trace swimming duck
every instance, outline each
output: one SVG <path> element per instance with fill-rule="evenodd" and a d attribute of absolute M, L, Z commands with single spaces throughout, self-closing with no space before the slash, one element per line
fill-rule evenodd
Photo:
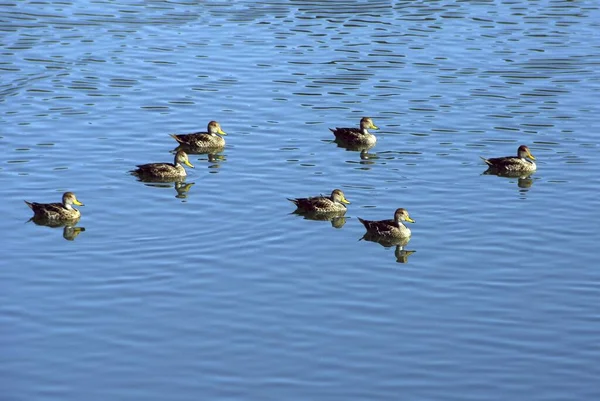
<path fill-rule="evenodd" d="M 72 207 L 73 204 L 80 206 L 85 206 L 76 197 L 74 193 L 70 192 L 65 192 L 62 197 L 62 203 L 50 203 L 46 204 L 33 202 L 23 201 L 34 211 L 34 219 L 38 219 L 51 221 L 68 220 L 75 220 L 81 217 L 80 211 Z"/>
<path fill-rule="evenodd" d="M 336 137 L 336 140 L 348 145 L 361 146 L 361 145 L 374 146 L 377 140 L 375 136 L 368 131 L 368 129 L 379 129 L 373 122 L 371 118 L 367 117 L 363 117 L 360 121 L 360 128 L 340 128 L 330 129 Z"/>
<path fill-rule="evenodd" d="M 323 196 L 304 198 L 287 199 L 297 205 L 297 211 L 304 212 L 317 212 L 322 213 L 341 212 L 345 212 L 347 208 L 346 208 L 345 204 L 351 204 L 345 197 L 343 192 L 339 189 L 334 189 L 332 192 L 330 197 Z"/>
<path fill-rule="evenodd" d="M 371 221 L 358 218 L 360 222 L 364 225 L 367 231 L 371 236 L 400 238 L 412 235 L 410 229 L 403 224 L 403 220 L 412 223 L 416 222 L 411 218 L 406 210 L 402 208 L 398 208 L 395 212 L 393 220 Z"/>
<path fill-rule="evenodd" d="M 194 166 L 189 161 L 188 156 L 184 151 L 180 150 L 176 152 L 174 159 L 174 163 L 153 163 L 138 165 L 136 170 L 131 171 L 131 173 L 141 178 L 172 179 L 184 177 L 187 175 L 186 171 L 183 166 L 184 164 L 194 169 Z"/>
<path fill-rule="evenodd" d="M 495 171 L 508 173 L 515 172 L 532 172 L 536 170 L 535 157 L 530 152 L 529 148 L 525 145 L 522 145 L 518 147 L 517 156 L 512 156 L 493 158 L 488 159 L 481 157 L 488 166 Z"/>
<path fill-rule="evenodd" d="M 207 128 L 207 132 L 199 132 L 188 134 L 170 134 L 176 141 L 185 146 L 196 148 L 221 148 L 225 146 L 225 141 L 222 136 L 228 135 L 221 129 L 220 123 L 214 121 L 209 121 Z"/>

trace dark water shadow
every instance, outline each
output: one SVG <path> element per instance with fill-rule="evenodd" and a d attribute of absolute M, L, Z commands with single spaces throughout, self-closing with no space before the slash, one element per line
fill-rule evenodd
<path fill-rule="evenodd" d="M 395 247 L 395 255 L 397 263 L 407 263 L 409 256 L 416 252 L 415 250 L 405 250 L 404 248 L 409 242 L 411 237 L 398 238 L 394 238 L 382 237 L 374 235 L 370 233 L 366 233 L 360 240 L 377 243 L 385 248 Z"/>
<path fill-rule="evenodd" d="M 62 234 L 64 239 L 70 241 L 74 241 L 77 236 L 82 232 L 86 231 L 85 227 L 77 227 L 76 225 L 79 221 L 79 219 L 75 219 L 66 221 L 61 221 L 38 218 L 33 217 L 27 221 L 27 223 L 32 222 L 39 226 L 43 226 L 48 227 L 52 229 L 57 229 L 62 228 Z"/>

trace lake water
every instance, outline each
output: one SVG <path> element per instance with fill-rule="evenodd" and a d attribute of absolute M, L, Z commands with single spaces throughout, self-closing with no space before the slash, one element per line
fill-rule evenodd
<path fill-rule="evenodd" d="M 0 281 L 0 400 L 513 400 L 600 400 L 600 309 L 599 207 L 600 169 L 600 4 L 596 1 L 271 1 L 202 2 L 8 1 L 0 5 L 0 194 L 2 199 Z M 192 155 L 186 185 L 146 185 L 128 173 L 136 164 L 171 160 L 175 142 L 168 134 L 204 130 L 209 120 L 217 120 L 228 134 L 226 149 L 215 156 Z M 80 234 L 30 223 L 31 212 L 22 201 L 56 202 L 64 191 L 74 191 L 83 203 Z M 401 206 L 415 219 L 410 242 L 400 249 L 360 240 L 365 230 L 356 218 L 387 219 Z M 345 224 L 303 219 L 286 198 L 328 193 L 340 187 L 350 201 Z M 538 171 L 527 179 L 487 175 L 481 158 L 515 154 L 519 144 L 527 144 L 537 159 Z M 337 147 L 328 127 L 357 126 L 361 116 L 370 116 L 379 127 L 377 145 L 365 154 Z"/>

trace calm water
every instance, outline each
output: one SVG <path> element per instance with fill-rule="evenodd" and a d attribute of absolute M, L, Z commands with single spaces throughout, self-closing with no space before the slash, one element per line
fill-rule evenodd
<path fill-rule="evenodd" d="M 598 220 L 600 172 L 600 5 L 595 1 L 355 1 L 205 2 L 11 1 L 0 4 L 0 193 L 2 198 L 0 281 L 0 391 L 2 400 L 394 400 L 599 400 L 600 269 Z M 145 185 L 127 173 L 138 163 L 171 160 L 175 142 L 167 134 L 203 130 L 210 119 L 218 120 L 227 134 L 227 148 L 217 156 L 193 155 L 187 185 Z M 84 202 L 81 234 L 28 223 L 31 213 L 22 200 L 53 202 L 70 189 Z M 351 202 L 344 225 L 302 219 L 285 198 L 328 193 L 338 186 Z M 356 218 L 389 219 L 397 207 L 407 208 L 414 220 L 412 240 L 402 249 L 360 240 L 365 230 Z M 528 144 L 538 161 L 538 171 L 527 179 L 487 176 L 481 157 L 512 155 L 520 144 Z M 337 147 L 328 127 L 357 125 L 361 116 L 371 116 L 379 127 L 377 145 L 365 155 Z"/>

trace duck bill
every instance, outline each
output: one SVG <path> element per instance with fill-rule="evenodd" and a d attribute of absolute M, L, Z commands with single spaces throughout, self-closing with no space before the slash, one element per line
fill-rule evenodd
<path fill-rule="evenodd" d="M 76 198 L 74 201 L 73 199 L 73 204 L 74 204 L 78 206 L 83 206 L 85 205 L 78 200 Z"/>
<path fill-rule="evenodd" d="M 190 160 L 185 160 L 184 163 L 186 165 L 189 167 L 194 168 L 194 166 L 188 161 Z"/>
<path fill-rule="evenodd" d="M 217 132 L 219 135 L 225 136 L 228 134 L 223 131 L 224 130 L 219 129 Z"/>
<path fill-rule="evenodd" d="M 344 198 L 340 201 L 345 204 L 350 204 L 351 202 L 349 201 L 345 198 Z"/>
<path fill-rule="evenodd" d="M 379 127 L 375 126 L 377 125 L 371 124 L 370 129 L 379 130 Z"/>
<path fill-rule="evenodd" d="M 536 158 L 528 151 L 527 153 L 528 157 L 532 160 L 536 160 Z"/>
<path fill-rule="evenodd" d="M 415 223 L 415 221 L 411 218 L 407 216 L 406 218 L 406 222 L 407 221 L 411 223 Z"/>

